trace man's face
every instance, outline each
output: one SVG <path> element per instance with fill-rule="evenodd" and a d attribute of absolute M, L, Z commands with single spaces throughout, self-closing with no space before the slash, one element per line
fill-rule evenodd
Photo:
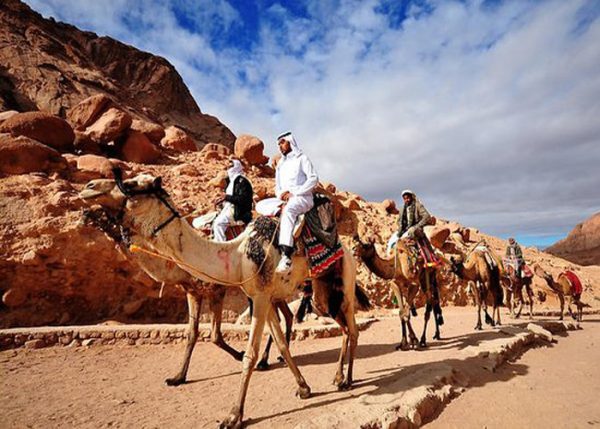
<path fill-rule="evenodd" d="M 290 151 L 291 153 L 291 147 L 290 142 L 283 138 L 278 141 L 278 146 L 280 151 L 283 155 L 287 155 Z"/>
<path fill-rule="evenodd" d="M 410 205 L 411 201 L 412 203 L 413 198 L 411 194 L 406 194 L 402 196 L 405 205 Z"/>

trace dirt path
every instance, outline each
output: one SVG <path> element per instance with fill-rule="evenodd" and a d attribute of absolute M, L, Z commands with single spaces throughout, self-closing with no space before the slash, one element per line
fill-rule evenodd
<path fill-rule="evenodd" d="M 177 388 L 167 387 L 163 381 L 177 371 L 183 352 L 184 344 L 148 346 L 108 346 L 70 349 L 57 347 L 38 350 L 14 350 L 0 353 L 0 410 L 3 427 L 132 427 L 155 428 L 215 427 L 232 406 L 239 384 L 240 364 L 211 344 L 199 343 L 192 360 L 187 384 Z M 309 426 L 329 426 L 327 418 L 345 416 L 355 422 L 358 402 L 364 405 L 366 399 L 381 402 L 425 379 L 430 368 L 455 367 L 468 372 L 475 360 L 462 358 L 467 351 L 482 347 L 506 336 L 495 330 L 473 331 L 474 319 L 473 309 L 447 309 L 442 341 L 433 342 L 427 351 L 396 352 L 394 348 L 400 335 L 397 318 L 381 320 L 360 335 L 355 373 L 356 387 L 350 392 L 337 392 L 331 384 L 341 338 L 307 340 L 293 344 L 292 352 L 313 392 L 313 397 L 304 401 L 294 397 L 295 385 L 290 371 L 279 363 L 268 373 L 255 372 L 251 381 L 245 412 L 245 423 L 255 428 Z M 543 369 L 553 374 L 571 360 L 576 368 L 589 369 L 573 378 L 555 377 L 546 381 L 555 389 L 522 390 L 528 402 L 540 402 L 549 390 L 566 408 L 582 384 L 588 399 L 576 401 L 581 406 L 577 423 L 598 420 L 598 343 L 600 332 L 597 315 L 594 320 L 584 324 L 585 330 L 570 334 L 568 338 L 560 338 L 557 346 L 530 351 L 542 360 L 527 362 L 528 355 L 495 375 L 476 367 L 470 374 L 480 379 L 464 395 L 465 400 L 475 397 L 472 391 L 495 391 L 497 386 L 527 386 L 529 377 Z M 463 397 L 459 397 L 446 407 L 436 423 L 441 421 L 455 409 L 469 416 L 469 420 L 447 421 L 445 427 L 460 422 L 462 427 L 482 427 L 490 422 L 480 422 L 474 412 L 459 405 Z M 503 422 L 507 407 L 499 397 L 491 401 L 494 405 L 481 413 Z M 570 414 L 556 414 L 552 423 L 573 427 Z M 516 423 L 531 421 L 516 416 Z M 558 392 L 556 386 L 563 386 L 565 394 Z M 557 359 L 548 357 L 560 352 Z M 421 328 L 420 316 L 416 328 Z"/>
<path fill-rule="evenodd" d="M 592 316 L 583 322 L 584 330 L 558 339 L 559 343 L 550 347 L 542 347 L 530 350 L 514 363 L 507 363 L 490 377 L 507 381 L 503 382 L 491 381 L 482 386 L 470 389 L 450 403 L 436 420 L 424 427 L 428 429 L 457 428 L 486 428 L 491 429 L 513 427 L 532 428 L 530 429 L 600 427 L 600 317 Z M 514 372 L 518 372 L 522 368 L 527 368 L 526 374 L 519 377 L 510 377 Z"/>

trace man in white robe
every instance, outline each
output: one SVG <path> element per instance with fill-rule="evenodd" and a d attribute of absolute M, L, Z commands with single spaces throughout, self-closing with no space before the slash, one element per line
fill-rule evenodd
<path fill-rule="evenodd" d="M 283 204 L 280 222 L 279 245 L 283 255 L 276 269 L 278 273 L 288 272 L 291 268 L 291 261 L 294 251 L 294 242 L 293 233 L 295 224 L 299 216 L 309 211 L 313 206 L 313 190 L 319 182 L 317 173 L 308 157 L 300 150 L 296 141 L 291 132 L 281 134 L 278 138 L 278 146 L 282 156 L 276 168 L 276 199 L 263 200 L 257 206 L 257 211 L 262 214 L 269 215 L 274 215 Z"/>

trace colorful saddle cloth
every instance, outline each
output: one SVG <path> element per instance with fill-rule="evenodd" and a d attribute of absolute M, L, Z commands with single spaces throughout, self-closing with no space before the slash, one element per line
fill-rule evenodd
<path fill-rule="evenodd" d="M 420 257 L 423 261 L 424 267 L 428 268 L 432 268 L 436 267 L 441 264 L 441 261 L 434 251 L 428 239 L 424 236 L 416 239 L 415 243 Z"/>
<path fill-rule="evenodd" d="M 569 282 L 571 286 L 572 290 L 572 294 L 575 296 L 579 296 L 581 295 L 583 291 L 583 287 L 581 282 L 578 276 L 573 272 L 568 270 L 560 274 L 560 276 L 565 276 Z"/>

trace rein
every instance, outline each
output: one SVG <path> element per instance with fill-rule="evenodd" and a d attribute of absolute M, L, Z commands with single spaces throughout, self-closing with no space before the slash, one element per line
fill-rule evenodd
<path fill-rule="evenodd" d="M 113 172 L 115 179 L 116 185 L 126 198 L 127 200 L 139 195 L 155 196 L 164 206 L 168 208 L 172 215 L 152 230 L 152 236 L 154 236 L 174 220 L 181 217 L 178 211 L 174 208 L 172 206 L 165 197 L 166 193 L 159 182 L 148 189 L 140 190 L 136 190 L 128 189 L 123 182 L 122 173 L 121 169 L 115 168 Z"/>
<path fill-rule="evenodd" d="M 152 256 L 175 263 L 176 264 L 183 267 L 199 276 L 203 276 L 218 284 L 228 286 L 241 286 L 253 280 L 260 275 L 268 256 L 266 253 L 257 271 L 250 277 L 240 282 L 230 282 L 226 280 L 220 279 L 200 270 L 193 266 L 183 261 L 160 254 L 136 245 L 131 245 L 129 248 L 132 253 L 145 253 Z M 271 247 L 277 234 L 276 235 L 276 229 L 269 242 L 269 247 Z"/>

